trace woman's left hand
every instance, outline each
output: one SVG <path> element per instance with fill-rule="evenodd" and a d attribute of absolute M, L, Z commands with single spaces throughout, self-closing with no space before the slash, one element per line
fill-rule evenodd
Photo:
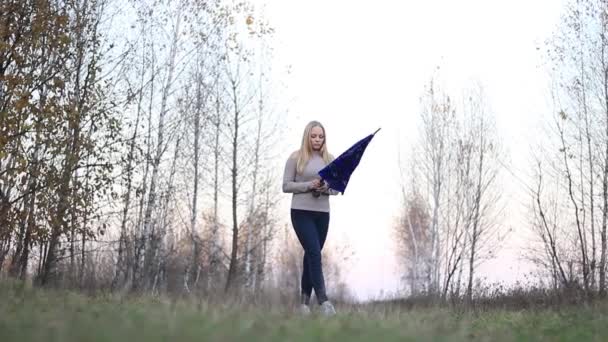
<path fill-rule="evenodd" d="M 320 192 L 322 192 L 320 193 L 327 192 L 329 189 L 328 184 L 325 182 L 315 190 Z"/>

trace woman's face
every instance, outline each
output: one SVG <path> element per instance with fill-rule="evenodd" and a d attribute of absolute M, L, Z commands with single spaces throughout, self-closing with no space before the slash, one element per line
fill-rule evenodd
<path fill-rule="evenodd" d="M 324 143 L 325 138 L 324 133 L 322 128 L 318 126 L 316 126 L 311 129 L 309 138 L 310 140 L 310 146 L 312 147 L 313 151 L 320 151 Z"/>

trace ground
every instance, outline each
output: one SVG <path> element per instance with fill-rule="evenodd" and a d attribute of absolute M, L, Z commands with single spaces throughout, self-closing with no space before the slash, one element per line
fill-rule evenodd
<path fill-rule="evenodd" d="M 430 308 L 408 309 L 394 305 L 375 304 L 337 307 L 340 312 L 336 317 L 328 318 L 316 315 L 306 318 L 295 314 L 291 305 L 272 304 L 250 305 L 207 303 L 203 300 L 174 300 L 145 297 L 122 299 L 112 296 L 86 296 L 67 291 L 31 289 L 14 283 L 0 283 L 0 341 L 60 341 L 64 342 L 77 341 L 175 341 L 375 341 L 606 341 L 608 337 L 608 302 L 560 309 L 524 310 L 519 311 L 498 309 L 470 312 L 459 312 L 452 309 Z"/>

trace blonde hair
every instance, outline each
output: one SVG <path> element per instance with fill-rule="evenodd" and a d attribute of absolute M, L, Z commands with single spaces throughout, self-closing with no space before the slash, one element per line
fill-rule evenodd
<path fill-rule="evenodd" d="M 323 159 L 326 164 L 330 163 L 333 159 L 332 155 L 328 153 L 327 146 L 327 136 L 325 132 L 325 129 L 321 123 L 317 121 L 311 121 L 305 127 L 303 135 L 300 149 L 294 153 L 293 157 L 297 157 L 297 161 L 296 168 L 298 174 L 302 174 L 303 171 L 306 165 L 309 161 L 312 156 L 313 152 L 312 147 L 310 143 L 310 136 L 311 132 L 314 127 L 319 127 L 323 130 L 324 140 L 320 152 Z"/>

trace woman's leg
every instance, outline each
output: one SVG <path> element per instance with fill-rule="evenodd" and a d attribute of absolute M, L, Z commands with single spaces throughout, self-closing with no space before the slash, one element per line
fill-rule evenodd
<path fill-rule="evenodd" d="M 302 293 L 301 303 L 308 305 L 310 304 L 310 298 L 312 294 L 313 286 L 311 278 L 311 274 L 309 266 L 309 262 L 305 251 L 303 258 L 303 269 L 301 281 L 301 295 Z"/>
<path fill-rule="evenodd" d="M 318 212 L 317 215 L 315 222 L 316 227 L 319 238 L 321 251 L 322 250 L 327 237 L 330 218 L 330 214 L 325 212 Z"/>
<path fill-rule="evenodd" d="M 309 305 L 310 298 L 312 294 L 313 287 L 307 254 L 304 252 L 303 263 L 303 270 L 301 283 L 302 295 L 302 303 Z M 322 251 L 327 236 L 330 216 L 329 213 L 321 212 L 314 212 L 315 220 L 315 225 L 319 239 L 320 249 Z M 322 264 L 322 258 L 321 260 L 321 266 Z"/>
<path fill-rule="evenodd" d="M 317 234 L 319 238 L 320 248 L 321 252 L 325 243 L 328 232 L 329 222 L 329 217 L 330 217 L 329 213 L 323 212 L 317 212 L 315 220 L 315 226 L 317 230 Z M 326 292 L 324 292 L 324 296 L 322 297 L 317 296 L 320 304 L 327 300 Z M 320 263 L 322 268 L 322 264 L 323 262 L 321 257 Z M 321 272 L 321 276 L 323 277 L 323 283 L 325 284 L 323 275 Z M 324 289 L 325 291 L 325 286 Z"/>
<path fill-rule="evenodd" d="M 317 225 L 317 213 L 309 211 L 292 209 L 291 214 L 292 223 L 297 236 L 305 252 L 306 257 L 304 260 L 308 266 L 310 279 L 319 303 L 322 303 L 327 300 L 321 262 L 321 245 Z M 303 295 L 305 289 L 303 288 Z"/>

